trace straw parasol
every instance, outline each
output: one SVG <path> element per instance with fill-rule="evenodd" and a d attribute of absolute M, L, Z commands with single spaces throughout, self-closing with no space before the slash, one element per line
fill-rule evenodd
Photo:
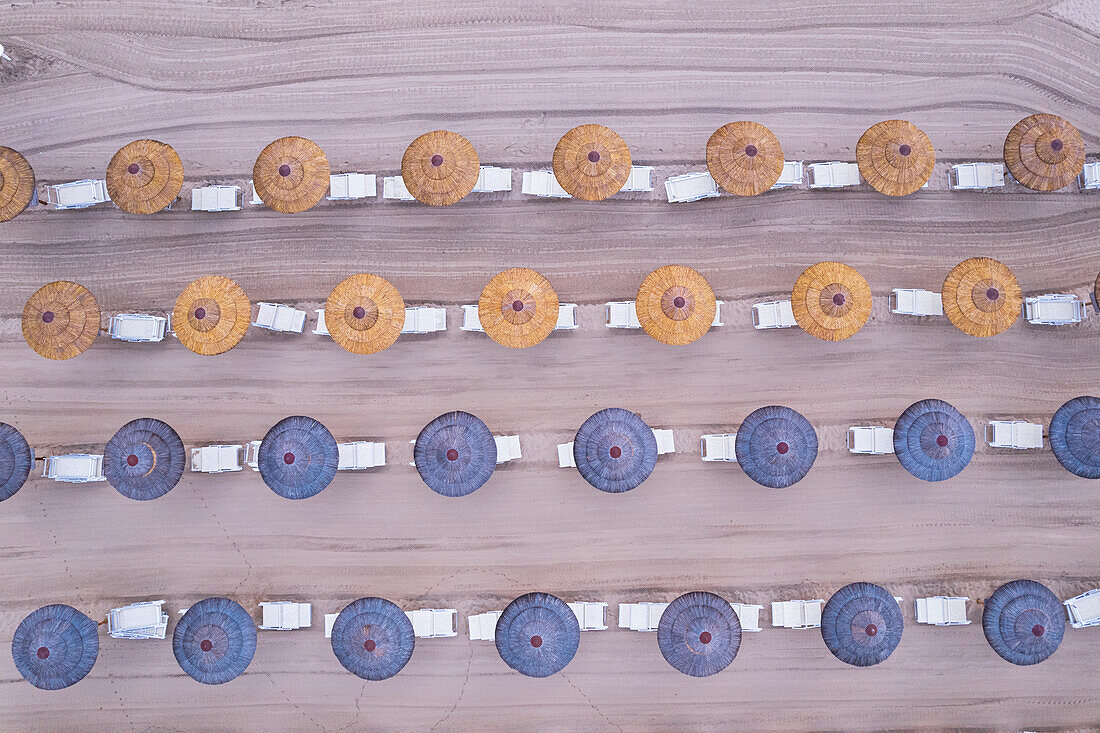
<path fill-rule="evenodd" d="M 291 416 L 280 421 L 269 430 L 262 440 L 258 452 L 258 468 L 265 483 L 277 494 L 288 499 L 304 499 L 316 495 L 329 485 L 335 476 L 339 462 L 339 451 L 336 441 L 324 425 L 311 417 L 301 416 Z"/>
<path fill-rule="evenodd" d="M 55 360 L 65 360 L 81 354 L 92 344 L 100 330 L 101 318 L 99 306 L 89 290 L 77 283 L 66 281 L 54 281 L 40 288 L 28 300 L 22 312 L 22 329 L 25 340 L 41 356 Z"/>
<path fill-rule="evenodd" d="M 27 160 L 19 152 L 4 146 L 0 146 L 0 222 L 9 221 L 26 209 L 35 196 L 36 182 L 33 170 Z"/>
<path fill-rule="evenodd" d="M 822 610 L 821 621 L 821 632 L 825 645 L 841 661 L 854 666 L 863 667 L 871 666 L 886 660 L 900 643 L 904 625 L 903 616 L 898 602 L 886 589 L 872 583 L 858 582 L 844 586 L 833 594 Z"/>
<path fill-rule="evenodd" d="M 361 678 L 371 681 L 383 680 L 394 676 L 405 666 L 413 654 L 415 642 L 414 630 L 407 616 L 398 606 L 386 599 L 375 597 L 368 597 L 359 599 L 349 604 L 339 613 L 332 627 L 331 644 L 334 654 L 345 669 Z"/>
<path fill-rule="evenodd" d="M 486 483 L 495 469 L 497 453 L 495 440 L 485 423 L 472 414 L 460 410 L 441 415 L 426 425 L 417 437 L 414 447 L 414 463 L 423 481 L 435 492 L 448 497 L 466 496 Z"/>
<path fill-rule="evenodd" d="M 219 275 L 203 276 L 188 285 L 176 300 L 172 321 L 173 327 L 180 342 L 191 351 L 206 356 L 224 353 L 239 343 L 250 325 L 251 305 L 246 294 L 236 282 Z"/>
<path fill-rule="evenodd" d="M 15 631 L 12 642 L 12 656 L 18 670 L 25 679 L 37 688 L 45 690 L 59 690 L 77 683 L 91 671 L 99 652 L 98 625 L 78 610 L 67 605 L 54 604 L 39 608 L 24 618 Z"/>
<path fill-rule="evenodd" d="M 779 406 L 767 406 L 755 410 L 742 423 L 736 434 L 735 451 L 739 463 L 746 474 L 759 484 L 772 488 L 786 488 L 796 483 L 808 473 L 816 458 L 818 449 L 818 440 L 814 428 L 804 416 L 789 407 Z"/>
<path fill-rule="evenodd" d="M 728 601 L 713 593 L 696 591 L 681 595 L 667 606 L 660 619 L 657 630 L 657 641 L 662 655 L 671 666 L 684 674 L 695 677 L 706 677 L 722 671 L 734 660 L 742 639 L 742 630 L 738 617 Z"/>
<path fill-rule="evenodd" d="M 176 624 L 172 639 L 172 648 L 177 661 L 184 672 L 197 681 L 209 685 L 221 684 L 231 681 L 243 673 L 252 661 L 257 645 L 257 631 L 254 621 L 244 608 L 233 600 L 221 597 L 210 597 L 191 606 Z"/>
<path fill-rule="evenodd" d="M 595 488 L 608 493 L 622 493 L 634 489 L 647 479 L 656 465 L 657 445 L 652 429 L 634 412 L 620 408 L 606 408 L 590 416 L 577 431 L 573 446 L 574 461 L 582 477 Z"/>
<path fill-rule="evenodd" d="M 930 179 L 935 163 L 935 150 L 930 140 L 924 132 L 908 121 L 895 119 L 877 123 L 865 131 L 858 140 L 856 147 L 857 164 L 861 175 L 874 188 L 881 193 L 891 196 L 905 196 L 918 190 Z"/>
<path fill-rule="evenodd" d="M 777 138 L 766 126 L 750 121 L 739 121 L 725 124 L 711 135 L 706 146 L 707 165 L 711 176 L 722 188 L 733 194 L 743 196 L 754 196 L 770 189 L 781 176 L 784 165 L 783 151 Z"/>
<path fill-rule="evenodd" d="M 0 423 L 0 502 L 10 498 L 25 484 L 34 465 L 34 452 L 23 435 L 14 427 L 5 423 Z"/>
<path fill-rule="evenodd" d="M 508 666 L 526 676 L 540 678 L 550 676 L 564 669 L 576 654 L 579 646 L 580 631 L 577 617 L 565 602 L 548 593 L 532 592 L 514 599 L 502 612 L 495 629 L 495 642 L 499 655 Z"/>
<path fill-rule="evenodd" d="M 1074 126 L 1059 116 L 1048 114 L 1035 114 L 1021 120 L 1009 131 L 1004 144 L 1004 160 L 1013 178 L 1028 188 L 1040 191 L 1053 191 L 1068 185 L 1084 169 L 1085 151 L 1082 136 Z"/>
<path fill-rule="evenodd" d="M 511 348 L 527 348 L 542 342 L 555 329 L 559 312 L 559 299 L 549 281 L 538 272 L 525 268 L 511 268 L 495 275 L 484 288 L 478 301 L 478 313 L 480 322 L 486 333 L 496 342 Z"/>
<path fill-rule="evenodd" d="M 707 280 L 694 269 L 680 265 L 667 265 L 658 268 L 647 275 L 639 287 L 636 298 L 636 310 L 639 323 L 650 336 L 659 342 L 670 345 L 685 345 L 693 342 L 705 334 L 713 323 L 717 306 L 716 298 Z"/>
<path fill-rule="evenodd" d="M 1094 308 L 1100 311 L 1100 274 L 1099 274 L 1094 282 L 1093 295 L 1093 300 Z"/>
<path fill-rule="evenodd" d="M 106 171 L 106 186 L 111 199 L 121 210 L 134 214 L 150 214 L 163 210 L 179 196 L 184 180 L 184 172 L 181 158 L 170 145 L 150 139 L 142 139 L 127 144 L 112 157 Z"/>
<path fill-rule="evenodd" d="M 897 420 L 893 433 L 893 444 L 895 453 L 902 466 L 915 477 L 927 481 L 939 481 L 951 478 L 963 470 L 971 460 L 975 449 L 975 437 L 971 425 L 959 411 L 947 402 L 937 399 L 925 399 L 910 405 Z"/>
<path fill-rule="evenodd" d="M 829 261 L 815 264 L 804 270 L 795 283 L 792 293 L 792 308 L 796 322 L 806 332 L 817 338 L 828 341 L 838 341 L 848 338 L 860 330 L 870 315 L 872 306 L 870 286 L 855 268 L 838 262 Z"/>
<path fill-rule="evenodd" d="M 358 354 L 372 354 L 386 349 L 396 341 L 404 325 L 405 315 L 405 305 L 400 293 L 388 280 L 377 275 L 362 273 L 347 277 L 334 288 L 325 305 L 324 318 L 326 327 L 335 342 L 348 351 Z"/>
<path fill-rule="evenodd" d="M 1065 611 L 1057 596 L 1045 586 L 1033 580 L 1015 580 L 1001 586 L 985 601 L 982 619 L 983 630 L 987 640 L 996 653 L 1007 661 L 1017 665 L 1038 664 L 1052 655 L 1061 643 L 1065 630 Z"/>
<path fill-rule="evenodd" d="M 286 136 L 278 139 L 267 145 L 259 155 L 254 165 L 253 178 L 256 193 L 268 207 L 282 213 L 298 213 L 306 210 L 317 204 L 328 192 L 330 181 L 330 166 L 323 150 L 314 142 L 306 138 L 295 136 Z"/>
<path fill-rule="evenodd" d="M 557 144 L 552 158 L 552 168 L 556 179 L 563 189 L 573 197 L 590 201 L 603 200 L 617 193 L 626 183 L 631 173 L 631 158 L 629 148 L 620 136 L 607 127 L 596 124 L 586 124 L 574 128 L 564 134 Z"/>
<path fill-rule="evenodd" d="M 434 206 L 446 206 L 456 203 L 471 192 L 478 180 L 480 169 L 479 157 L 471 143 L 464 136 L 448 131 L 438 130 L 418 136 L 408 147 L 403 155 L 401 169 L 402 178 L 408 191 L 419 201 Z"/>
<path fill-rule="evenodd" d="M 975 257 L 963 261 L 951 270 L 944 283 L 942 297 L 944 312 L 954 325 L 965 333 L 977 337 L 985 337 L 998 334 L 1010 327 L 1020 315 L 1023 302 L 1022 291 L 1012 271 L 1000 262 L 987 257 Z"/>
<path fill-rule="evenodd" d="M 1057 459 L 1063 467 L 1072 473 L 1083 478 L 1096 479 L 1100 478 L 1100 398 L 1089 396 L 1081 396 L 1069 400 L 1057 410 L 1050 423 L 1049 434 L 1050 445 Z"/>
<path fill-rule="evenodd" d="M 128 498 L 142 501 L 156 499 L 168 493 L 182 478 L 185 461 L 184 444 L 178 435 L 167 423 L 151 418 L 141 418 L 129 422 L 120 428 L 108 442 L 104 451 L 103 468 L 106 478 L 119 493 Z"/>

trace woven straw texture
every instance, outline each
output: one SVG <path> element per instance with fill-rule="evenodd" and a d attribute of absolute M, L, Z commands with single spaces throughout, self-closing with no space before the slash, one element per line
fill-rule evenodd
<path fill-rule="evenodd" d="M 720 672 L 731 664 L 739 649 L 742 637 L 742 629 L 738 618 L 728 601 L 712 593 L 695 591 L 684 594 L 672 601 L 662 614 L 657 630 L 657 642 L 662 655 L 671 666 L 684 674 L 695 677 L 706 677 Z"/>
<path fill-rule="evenodd" d="M 856 144 L 856 156 L 860 174 L 874 188 L 881 193 L 891 196 L 903 196 L 916 192 L 930 179 L 935 163 L 935 153 L 932 143 L 925 133 L 908 121 L 895 119 L 877 123 L 863 133 Z"/>
<path fill-rule="evenodd" d="M 407 663 L 413 654 L 415 643 L 414 631 L 411 623 L 403 611 L 391 601 L 376 597 L 359 598 L 345 607 L 338 615 L 333 625 L 331 637 L 332 650 L 340 663 L 350 672 L 365 680 L 378 681 L 394 677 Z"/>
<path fill-rule="evenodd" d="M 304 499 L 316 495 L 329 485 L 335 476 L 339 462 L 339 450 L 335 439 L 324 425 L 311 417 L 301 416 L 291 416 L 281 420 L 267 432 L 262 440 L 258 451 L 257 464 L 263 480 L 277 494 L 288 499 Z"/>
<path fill-rule="evenodd" d="M 372 354 L 384 350 L 393 344 L 401 334 L 405 319 L 405 304 L 398 290 L 386 279 L 374 274 L 361 273 L 347 277 L 335 287 L 326 302 L 324 316 L 326 327 L 334 341 L 349 352 L 360 354 Z"/>
<path fill-rule="evenodd" d="M 410 194 L 423 203 L 435 206 L 446 206 L 456 203 L 470 193 L 476 184 L 480 170 L 479 157 L 471 143 L 459 134 L 443 130 L 438 130 L 418 136 L 407 148 L 402 158 L 401 171 L 403 181 Z"/>
<path fill-rule="evenodd" d="M 19 153 L 11 148 L 0 146 L 0 222 L 9 221 L 27 208 L 33 198 L 36 185 L 35 175 L 28 161 Z"/>
<path fill-rule="evenodd" d="M 1070 472 L 1082 478 L 1100 479 L 1100 398 L 1089 396 L 1081 396 L 1069 400 L 1057 410 L 1051 421 L 1049 431 L 1049 439 L 1052 450 L 1060 464 Z"/>
<path fill-rule="evenodd" d="M 574 128 L 563 135 L 557 144 L 552 159 L 552 168 L 556 179 L 563 189 L 575 198 L 591 201 L 603 200 L 617 193 L 626 183 L 630 175 L 632 163 L 629 148 L 620 136 L 610 129 L 599 124 L 586 124 Z"/>
<path fill-rule="evenodd" d="M 577 431 L 573 447 L 574 461 L 582 477 L 595 488 L 608 493 L 622 493 L 634 489 L 647 479 L 655 467 L 657 458 L 657 445 L 652 429 L 634 412 L 620 408 L 606 408 L 590 416 Z"/>
<path fill-rule="evenodd" d="M 96 300 L 86 288 L 76 283 L 67 281 L 55 281 L 43 286 L 28 299 L 22 314 L 22 332 L 27 343 L 41 356 L 55 360 L 70 359 L 82 353 L 91 346 L 99 332 L 101 323 L 101 313 Z"/>
<path fill-rule="evenodd" d="M 1023 666 L 1037 664 L 1045 660 L 1055 652 L 1063 639 L 1065 628 L 1065 609 L 1056 595 L 1045 586 L 1033 580 L 1015 580 L 1001 586 L 985 601 L 982 619 L 982 625 L 987 641 L 997 654 L 1010 663 Z"/>
<path fill-rule="evenodd" d="M 850 665 L 861 667 L 871 666 L 885 661 L 900 643 L 904 625 L 903 616 L 898 602 L 888 591 L 877 585 L 864 582 L 857 582 L 845 586 L 832 595 L 822 610 L 821 625 L 822 638 L 828 649 L 840 660 Z"/>
<path fill-rule="evenodd" d="M 697 340 L 707 332 L 713 323 L 717 306 L 715 295 L 706 279 L 692 268 L 680 265 L 667 265 L 658 268 L 647 275 L 639 287 L 636 298 L 636 310 L 639 323 L 650 336 L 661 343 L 677 346 L 689 344 Z"/>
<path fill-rule="evenodd" d="M 241 675 L 252 661 L 257 645 L 257 631 L 254 621 L 244 608 L 233 600 L 221 597 L 205 598 L 191 606 L 176 624 L 172 638 L 172 650 L 182 670 L 198 682 L 211 685 L 226 683 Z"/>
<path fill-rule="evenodd" d="M 1085 159 L 1085 148 L 1081 133 L 1071 124 L 1059 116 L 1048 114 L 1035 114 L 1023 119 L 1012 128 L 1006 137 L 1003 152 L 1005 162 L 1013 178 L 1026 187 L 1040 191 L 1053 191 L 1064 187 L 1072 182 L 1082 171 Z"/>
<path fill-rule="evenodd" d="M 289 136 L 275 140 L 262 150 L 254 165 L 253 179 L 256 192 L 267 207 L 282 213 L 297 213 L 307 210 L 318 203 L 326 194 L 329 188 L 331 174 L 329 163 L 322 149 L 311 140 L 296 136 Z"/>
<path fill-rule="evenodd" d="M 498 620 L 495 632 L 495 644 L 500 657 L 511 668 L 527 676 L 539 678 L 550 676 L 564 669 L 576 654 L 579 646 L 580 631 L 577 617 L 565 602 L 548 593 L 535 592 L 523 595 L 510 602 Z"/>
<path fill-rule="evenodd" d="M 896 421 L 893 434 L 893 444 L 896 456 L 903 467 L 914 476 L 925 481 L 940 481 L 954 477 L 969 464 L 975 449 L 975 436 L 971 425 L 959 411 L 947 402 L 936 399 L 926 399 L 917 402 L 908 407 Z"/>
<path fill-rule="evenodd" d="M 706 148 L 706 158 L 709 171 L 716 183 L 728 192 L 742 196 L 754 196 L 768 190 L 777 182 L 783 171 L 784 159 L 782 148 L 777 138 L 766 126 L 750 121 L 730 122 L 717 130 L 709 138 Z"/>
<path fill-rule="evenodd" d="M 82 613 L 67 605 L 55 604 L 42 607 L 29 614 L 18 626 L 12 639 L 12 656 L 18 670 L 25 679 L 37 688 L 45 690 L 59 690 L 77 683 L 91 671 L 99 652 L 98 625 Z"/>
<path fill-rule="evenodd" d="M 107 167 L 106 184 L 110 199 L 123 211 L 134 214 L 146 215 L 161 211 L 175 200 L 180 194 L 184 180 L 184 172 L 181 158 L 170 145 L 150 139 L 143 139 L 129 143 L 115 153 Z"/>
<path fill-rule="evenodd" d="M 542 342 L 555 329 L 559 312 L 559 299 L 550 282 L 538 272 L 525 268 L 511 268 L 495 275 L 484 288 L 478 301 L 478 313 L 480 322 L 487 335 L 498 343 L 511 348 L 527 348 Z"/>
<path fill-rule="evenodd" d="M 120 428 L 105 446 L 103 465 L 104 474 L 112 486 L 121 494 L 131 499 L 144 501 L 158 498 L 168 493 L 182 479 L 185 463 L 185 447 L 179 436 L 167 423 L 151 418 L 140 418 L 129 422 Z"/>
<path fill-rule="evenodd" d="M 206 356 L 224 353 L 239 343 L 250 325 L 251 305 L 243 289 L 235 282 L 223 276 L 212 275 L 203 277 L 189 284 L 176 300 L 172 321 L 173 327 L 180 342 L 191 351 Z"/>
<path fill-rule="evenodd" d="M 797 323 L 806 332 L 817 338 L 828 341 L 839 341 L 850 337 L 861 329 L 870 315 L 872 307 L 871 291 L 867 282 L 857 270 L 845 264 L 830 261 L 818 263 L 807 268 L 796 281 L 792 293 L 792 309 Z"/>
<path fill-rule="evenodd" d="M 424 483 L 435 492 L 448 497 L 465 496 L 480 488 L 492 475 L 496 465 L 497 452 L 494 438 L 485 423 L 469 412 L 455 411 L 437 417 L 422 429 L 414 444 L 414 463 Z"/>
<path fill-rule="evenodd" d="M 766 406 L 756 410 L 743 421 L 737 432 L 735 443 L 735 453 L 739 464 L 747 475 L 757 483 L 770 488 L 786 488 L 801 480 L 811 469 L 818 453 L 818 440 L 814 428 L 804 416 L 789 407 L 781 406 Z"/>
<path fill-rule="evenodd" d="M 24 484 L 34 466 L 34 453 L 25 437 L 13 426 L 4 423 L 0 423 L 0 501 L 11 498 Z"/>
<path fill-rule="evenodd" d="M 1015 276 L 1010 269 L 998 261 L 985 257 L 976 257 L 965 260 L 952 269 L 945 280 L 942 292 L 942 301 L 945 314 L 958 329 L 971 336 L 986 337 L 998 334 L 1010 327 L 1019 318 L 1023 303 L 1022 291 Z"/>

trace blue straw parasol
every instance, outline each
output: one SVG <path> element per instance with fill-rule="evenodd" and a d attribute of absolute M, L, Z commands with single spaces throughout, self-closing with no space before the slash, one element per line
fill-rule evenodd
<path fill-rule="evenodd" d="M 495 468 L 497 455 L 495 440 L 488 427 L 476 416 L 461 410 L 442 414 L 426 425 L 416 439 L 414 449 L 414 463 L 423 481 L 436 493 L 449 497 L 465 496 L 477 490 L 489 480 Z"/>
<path fill-rule="evenodd" d="M 829 650 L 840 660 L 850 665 L 862 667 L 875 665 L 887 659 L 899 644 L 902 636 L 904 623 L 899 603 L 888 591 L 877 585 L 864 582 L 857 582 L 845 586 L 833 594 L 823 608 L 821 622 L 822 637 Z"/>
<path fill-rule="evenodd" d="M 289 499 L 304 499 L 314 496 L 326 488 L 335 476 L 339 461 L 339 451 L 336 441 L 324 425 L 311 417 L 301 416 L 291 416 L 280 421 L 268 431 L 261 442 L 258 453 L 258 467 L 264 481 L 276 494 Z"/>
<path fill-rule="evenodd" d="M 608 493 L 622 493 L 634 489 L 646 480 L 654 469 L 657 458 L 657 445 L 652 429 L 634 412 L 620 408 L 607 408 L 590 416 L 577 431 L 573 447 L 574 461 L 582 477 L 595 488 Z"/>
<path fill-rule="evenodd" d="M 1046 586 L 1031 580 L 1016 580 L 1000 586 L 985 603 L 982 620 L 983 630 L 990 645 L 1003 659 L 1017 665 L 1031 665 L 1044 661 L 1056 651 L 1062 640 L 1065 630 L 1065 611 L 1061 602 Z"/>
<path fill-rule="evenodd" d="M 572 660 L 579 646 L 580 631 L 577 617 L 567 604 L 551 594 L 534 592 L 516 598 L 506 607 L 498 621 L 495 632 L 495 641 L 498 652 L 505 663 L 514 670 L 531 677 L 546 677 L 561 671 Z"/>
<path fill-rule="evenodd" d="M 760 484 L 772 488 L 786 488 L 801 480 L 810 470 L 817 456 L 818 440 L 814 428 L 804 416 L 789 407 L 781 406 L 767 406 L 755 410 L 742 423 L 737 432 L 735 443 L 735 451 L 738 463 L 750 478 Z"/>
<path fill-rule="evenodd" d="M 975 437 L 971 425 L 959 411 L 947 402 L 936 399 L 925 399 L 910 405 L 897 420 L 893 434 L 893 443 L 896 456 L 904 468 L 915 477 L 927 481 L 940 481 L 954 477 L 968 465 L 975 451 Z"/>
<path fill-rule="evenodd" d="M 97 658 L 99 647 L 97 623 L 68 605 L 54 604 L 39 608 L 24 618 L 16 630 L 12 642 L 12 653 L 14 662 L 21 675 L 35 687 L 45 690 L 56 690 L 68 687 L 80 681 L 90 672 Z"/>
<path fill-rule="evenodd" d="M 1065 469 L 1080 477 L 1092 479 L 1100 478 L 1100 398 L 1089 396 L 1082 396 L 1071 399 L 1058 409 L 1051 421 L 1049 432 L 1050 445 L 1057 459 Z"/>
<path fill-rule="evenodd" d="M 657 630 L 657 639 L 660 651 L 670 665 L 684 674 L 695 677 L 706 677 L 722 671 L 734 660 L 741 642 L 742 630 L 738 617 L 728 601 L 713 593 L 696 591 L 684 594 L 675 599 L 663 612 Z"/>
<path fill-rule="evenodd" d="M 151 418 L 140 418 L 127 423 L 119 429 L 105 446 L 103 468 L 106 478 L 117 491 L 128 498 L 138 500 L 152 500 L 167 494 L 180 480 L 183 474 L 185 461 L 185 451 L 183 443 L 178 435 L 167 423 Z"/>
<path fill-rule="evenodd" d="M 335 656 L 348 671 L 364 679 L 374 681 L 388 679 L 401 671 L 413 654 L 415 641 L 414 631 L 411 623 L 403 611 L 391 601 L 376 597 L 359 598 L 345 607 L 337 617 L 332 628 L 331 643 Z"/>
<path fill-rule="evenodd" d="M 182 670 L 198 682 L 211 685 L 229 682 L 243 673 L 252 661 L 257 645 L 257 631 L 254 621 L 241 605 L 227 598 L 213 597 L 204 599 L 191 606 L 177 623 L 173 633 L 172 646 L 176 658 Z"/>
<path fill-rule="evenodd" d="M 24 436 L 14 427 L 5 423 L 0 423 L 0 501 L 11 498 L 25 483 L 34 464 L 34 453 Z"/>

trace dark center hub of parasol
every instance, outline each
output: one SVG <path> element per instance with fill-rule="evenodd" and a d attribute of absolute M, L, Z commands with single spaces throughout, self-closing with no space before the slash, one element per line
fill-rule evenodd
<path fill-rule="evenodd" d="M 673 303 L 676 308 L 683 308 L 686 304 L 686 300 L 680 296 L 674 297 Z"/>
<path fill-rule="evenodd" d="M 622 454 L 622 449 L 618 446 L 612 446 L 609 451 L 610 456 L 614 459 L 620 458 Z"/>
<path fill-rule="evenodd" d="M 459 452 L 457 450 L 452 448 L 447 451 L 446 456 L 447 460 L 452 461 L 452 462 L 457 460 L 459 456 Z"/>
<path fill-rule="evenodd" d="M 941 434 L 937 437 L 936 442 L 939 447 L 946 447 L 949 441 L 946 435 Z"/>
<path fill-rule="evenodd" d="M 202 640 L 200 643 L 200 649 L 204 652 L 209 652 L 212 650 L 213 646 L 212 642 L 209 640 Z"/>
<path fill-rule="evenodd" d="M 837 306 L 844 306 L 846 299 L 843 293 L 837 293 L 832 296 L 832 302 Z"/>
<path fill-rule="evenodd" d="M 194 313 L 194 317 L 198 320 L 203 320 L 206 316 L 206 310 L 201 307 L 195 309 Z"/>
<path fill-rule="evenodd" d="M 353 310 L 353 316 L 357 319 L 361 319 L 365 317 L 366 313 L 365 309 L 361 306 L 356 306 Z"/>
<path fill-rule="evenodd" d="M 758 148 L 754 145 L 750 144 L 745 147 L 745 154 L 749 157 L 755 157 L 758 153 Z"/>
<path fill-rule="evenodd" d="M 139 461 L 138 456 L 131 454 L 127 457 L 126 461 L 129 466 L 133 467 L 138 465 Z"/>
<path fill-rule="evenodd" d="M 444 161 L 443 156 L 438 154 L 434 154 L 430 160 L 432 166 L 437 167 L 441 166 Z"/>
<path fill-rule="evenodd" d="M 543 640 L 540 636 L 536 635 L 531 637 L 530 643 L 533 648 L 538 648 L 542 646 Z"/>
<path fill-rule="evenodd" d="M 288 164 L 284 164 L 279 167 L 278 171 L 281 177 L 288 177 L 291 173 L 291 168 Z"/>
<path fill-rule="evenodd" d="M 907 156 L 911 154 L 911 147 L 907 144 L 902 144 L 899 148 L 899 153 L 903 156 Z"/>
<path fill-rule="evenodd" d="M 45 323 L 50 323 L 55 319 L 55 314 L 51 311 L 46 311 L 42 313 L 41 319 Z"/>
<path fill-rule="evenodd" d="M 41 660 L 45 660 L 50 656 L 50 652 L 48 648 L 43 646 L 38 648 L 36 654 L 37 658 Z"/>
<path fill-rule="evenodd" d="M 876 636 L 878 632 L 878 627 L 874 624 L 868 624 L 865 628 L 865 632 L 867 636 L 872 637 Z"/>
<path fill-rule="evenodd" d="M 512 306 L 513 311 L 519 312 L 523 310 L 524 308 L 523 302 L 520 300 L 513 300 L 511 308 Z"/>
<path fill-rule="evenodd" d="M 1051 148 L 1054 152 L 1058 152 L 1062 150 L 1064 146 L 1063 140 L 1059 139 L 1053 139 L 1051 142 Z"/>
<path fill-rule="evenodd" d="M 373 652 L 376 648 L 376 643 L 374 640 L 368 639 L 363 643 L 364 649 L 368 652 Z"/>
<path fill-rule="evenodd" d="M 712 639 L 712 635 L 706 631 L 702 631 L 699 636 L 699 641 L 705 645 L 710 643 Z"/>
<path fill-rule="evenodd" d="M 989 288 L 986 292 L 987 298 L 991 301 L 996 301 L 999 297 L 1000 294 L 998 288 Z"/>
<path fill-rule="evenodd" d="M 1045 632 L 1045 628 L 1042 624 L 1037 624 L 1032 628 L 1032 632 L 1034 636 L 1039 637 L 1043 636 Z"/>
<path fill-rule="evenodd" d="M 140 166 L 136 163 L 132 163 L 128 166 L 127 170 L 129 174 L 134 175 L 138 174 L 141 170 Z"/>
<path fill-rule="evenodd" d="M 789 450 L 789 445 L 785 442 L 779 442 L 776 447 L 777 452 L 782 455 L 786 454 Z"/>
<path fill-rule="evenodd" d="M 593 150 L 588 153 L 587 157 L 589 161 L 595 163 L 599 161 L 601 157 L 597 151 Z"/>
<path fill-rule="evenodd" d="M 284 454 L 283 459 L 285 464 L 290 465 L 295 462 L 295 456 L 292 452 L 288 452 Z"/>

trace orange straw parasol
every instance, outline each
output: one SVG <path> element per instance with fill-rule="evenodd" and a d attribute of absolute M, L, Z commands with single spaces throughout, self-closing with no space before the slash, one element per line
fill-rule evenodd
<path fill-rule="evenodd" d="M 895 119 L 877 123 L 864 132 L 857 142 L 856 155 L 860 173 L 871 186 L 881 193 L 891 196 L 904 196 L 919 190 L 930 178 L 935 162 L 935 153 L 932 143 L 925 133 L 908 121 Z"/>
<path fill-rule="evenodd" d="M 954 325 L 965 333 L 977 337 L 985 337 L 995 335 L 1009 328 L 1020 315 L 1023 301 L 1021 289 L 1016 278 L 1009 268 L 994 259 L 983 257 L 975 257 L 961 262 L 950 271 L 943 286 L 942 297 L 944 312 Z"/>
<path fill-rule="evenodd" d="M 739 121 L 725 124 L 711 135 L 706 146 L 707 165 L 713 179 L 724 189 L 736 195 L 745 196 L 757 195 L 771 188 L 782 174 L 784 163 L 783 151 L 777 138 L 767 127 L 751 121 Z"/>
<path fill-rule="evenodd" d="M 107 167 L 106 184 L 110 199 L 123 211 L 134 214 L 150 214 L 163 210 L 179 196 L 184 180 L 183 166 L 180 157 L 170 145 L 150 139 L 142 139 L 127 144 L 114 155 Z"/>
<path fill-rule="evenodd" d="M 440 130 L 421 135 L 410 144 L 404 154 L 401 167 L 402 177 L 408 191 L 419 201 L 434 206 L 446 206 L 456 203 L 471 192 L 477 181 L 480 169 L 479 157 L 471 143 L 464 137 L 456 133 Z"/>
<path fill-rule="evenodd" d="M 631 158 L 629 148 L 620 136 L 607 127 L 596 124 L 586 124 L 574 128 L 563 135 L 556 147 L 553 155 L 552 166 L 554 174 L 561 187 L 573 197 L 590 201 L 603 200 L 617 193 L 628 180 L 631 170 Z"/>
<path fill-rule="evenodd" d="M 405 304 L 398 290 L 385 278 L 372 274 L 362 273 L 350 276 L 335 286 L 326 303 L 324 319 L 326 327 L 335 342 L 348 351 L 358 354 L 371 354 L 384 350 L 394 343 L 400 334 L 405 322 Z"/>
<path fill-rule="evenodd" d="M 857 270 L 843 263 L 828 261 L 809 266 L 796 280 L 792 293 L 792 309 L 797 323 L 806 332 L 819 339 L 830 341 L 838 341 L 848 338 L 860 330 L 871 313 L 871 291 L 867 282 Z"/>
<path fill-rule="evenodd" d="M 1080 132 L 1071 124 L 1059 116 L 1048 114 L 1036 114 L 1025 118 L 1016 124 L 1006 136 L 1003 153 L 1005 162 L 1013 178 L 1028 188 L 1041 191 L 1054 191 L 1067 185 L 1082 172 L 1085 156 L 1084 144 Z"/>
<path fill-rule="evenodd" d="M 479 299 L 478 308 L 479 320 L 486 333 L 496 342 L 511 348 L 527 348 L 540 343 L 552 332 L 557 322 L 559 310 L 559 299 L 549 281 L 538 272 L 525 268 L 511 268 L 495 275 L 484 288 Z"/>
<path fill-rule="evenodd" d="M 28 161 L 19 153 L 11 148 L 0 146 L 0 222 L 9 221 L 23 211 L 33 199 L 36 183 L 34 173 Z"/>
<path fill-rule="evenodd" d="M 243 289 L 235 282 L 223 276 L 212 275 L 200 278 L 189 284 L 176 300 L 172 321 L 173 327 L 180 342 L 193 352 L 206 356 L 224 353 L 239 343 L 250 325 L 251 305 Z"/>
<path fill-rule="evenodd" d="M 657 341 L 670 345 L 685 345 L 695 341 L 705 334 L 713 324 L 717 306 L 715 295 L 706 279 L 694 269 L 680 265 L 665 265 L 648 274 L 639 287 L 636 299 L 636 310 L 639 323 L 646 332 Z"/>
<path fill-rule="evenodd" d="M 315 206 L 325 195 L 330 185 L 330 168 L 328 160 L 321 148 L 311 140 L 296 136 L 288 136 L 272 141 L 259 155 L 254 166 L 254 184 L 256 192 L 268 207 L 283 213 L 298 213 Z"/>
<path fill-rule="evenodd" d="M 67 281 L 56 281 L 43 286 L 28 299 L 22 314 L 22 329 L 25 340 L 38 354 L 49 359 L 60 360 L 70 359 L 84 352 L 96 338 L 101 326 L 101 316 L 98 304 L 88 289 L 76 283 Z"/>

